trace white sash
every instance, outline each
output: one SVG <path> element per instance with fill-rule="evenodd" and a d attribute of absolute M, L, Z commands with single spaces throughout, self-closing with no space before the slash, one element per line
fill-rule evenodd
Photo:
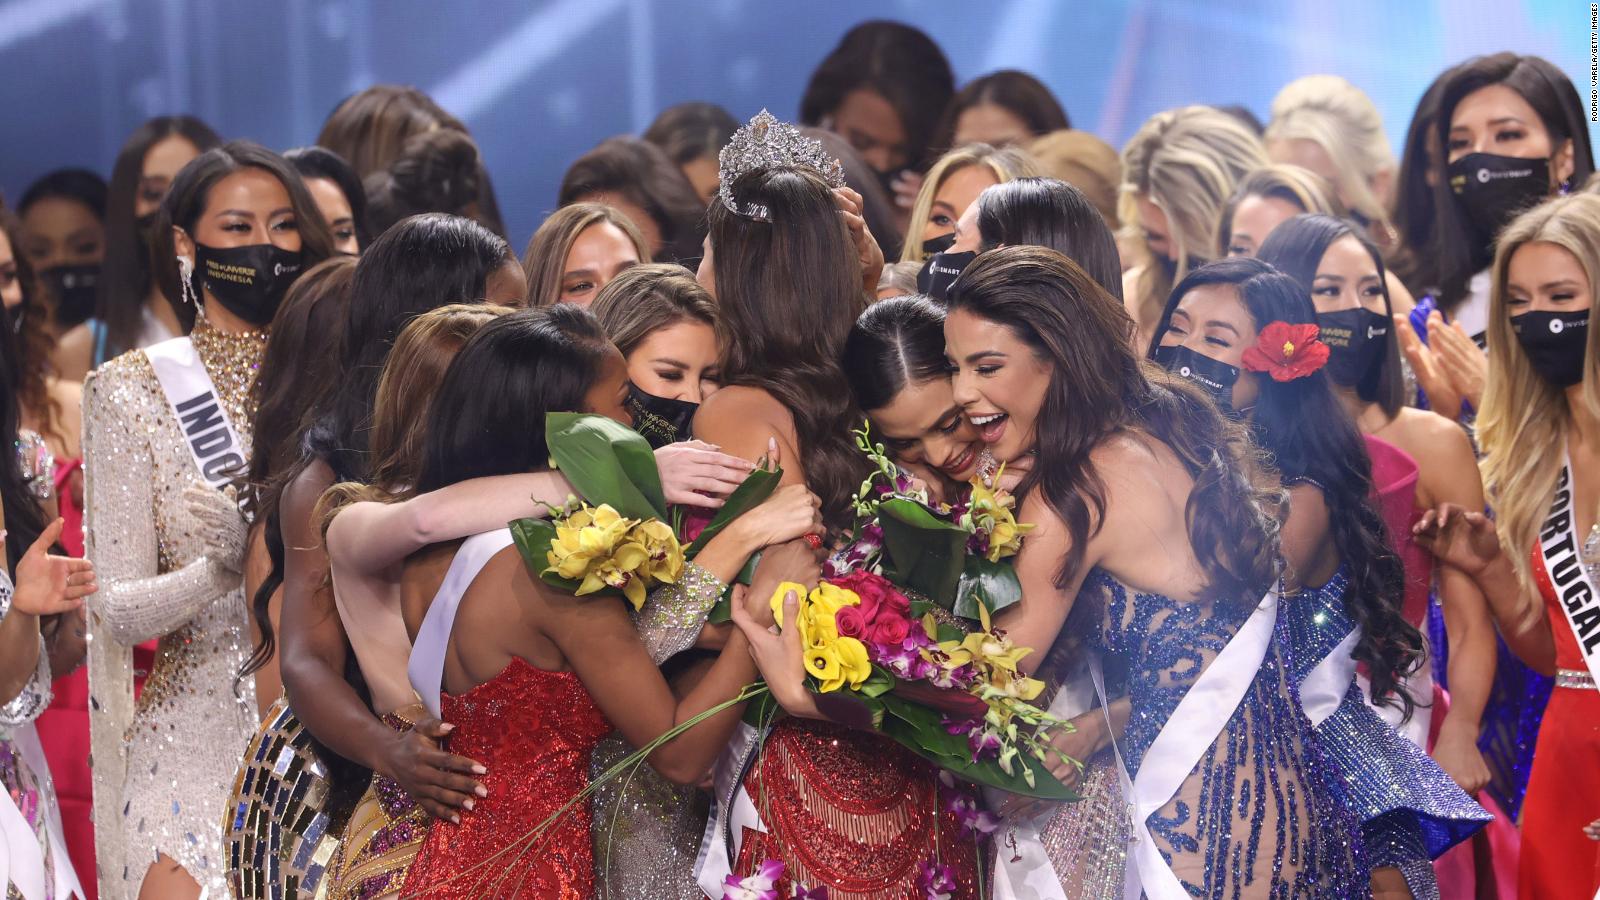
<path fill-rule="evenodd" d="M 725 749 L 719 756 L 713 768 L 714 808 L 703 835 L 694 870 L 696 882 L 708 897 L 722 897 L 726 877 L 731 874 L 740 850 L 745 828 L 764 833 L 767 829 L 752 799 L 742 784 L 763 735 L 746 722 L 740 722 Z"/>
<path fill-rule="evenodd" d="M 1233 637 L 1187 692 L 1146 752 L 1136 777 L 1130 777 L 1114 735 L 1112 740 L 1124 796 L 1130 800 L 1132 827 L 1124 887 L 1126 900 L 1139 900 L 1141 893 L 1150 900 L 1188 900 L 1189 895 L 1158 849 L 1148 829 L 1147 819 L 1170 801 L 1223 729 L 1248 691 L 1272 643 L 1279 599 L 1276 591 L 1269 591 Z M 1098 659 L 1091 659 L 1091 674 L 1103 709 L 1106 704 L 1103 675 Z"/>
<path fill-rule="evenodd" d="M 214 384 L 189 337 L 178 337 L 153 345 L 145 350 L 165 397 L 177 419 L 185 444 L 204 480 L 214 488 L 224 487 L 243 474 L 246 464 L 246 455 L 242 444 L 219 399 Z"/>
<path fill-rule="evenodd" d="M 489 560 L 513 542 L 509 529 L 501 528 L 468 538 L 457 551 L 419 629 L 409 660 L 407 669 L 410 682 L 430 714 L 439 718 L 443 670 L 454 621 L 462 597 Z"/>
<path fill-rule="evenodd" d="M 1356 672 L 1356 662 L 1351 654 L 1361 636 L 1360 628 L 1355 628 L 1313 668 L 1301 682 L 1300 689 L 1303 710 L 1313 727 L 1318 726 L 1339 707 L 1346 695 Z"/>
<path fill-rule="evenodd" d="M 47 761 L 33 723 L 10 729 L 9 740 L 39 784 L 41 806 L 53 875 L 50 893 L 46 892 L 45 860 L 35 832 L 7 792 L 0 789 L 0 892 L 9 884 L 15 885 L 24 900 L 44 900 L 48 895 L 63 900 L 75 896 L 82 900 L 84 895 L 68 855 Z"/>
<path fill-rule="evenodd" d="M 1588 670 L 1600 685 L 1600 596 L 1585 570 L 1581 555 L 1582 540 L 1572 511 L 1573 501 L 1570 456 L 1564 462 L 1550 512 L 1541 529 L 1539 540 L 1539 550 L 1566 621 L 1576 639 Z"/>
<path fill-rule="evenodd" d="M 1008 819 L 1002 824 L 1007 836 L 996 841 L 1005 848 L 996 855 L 992 896 L 997 900 L 1066 900 L 1065 892 L 1042 840 L 1042 832 L 1062 806 L 1051 804 L 1033 818 Z M 1080 670 L 1064 682 L 1051 701 L 1047 711 L 1059 718 L 1069 720 L 1091 709 L 1095 689 L 1086 672 Z M 985 788 L 983 792 L 992 810 L 1009 794 L 997 789 Z"/>

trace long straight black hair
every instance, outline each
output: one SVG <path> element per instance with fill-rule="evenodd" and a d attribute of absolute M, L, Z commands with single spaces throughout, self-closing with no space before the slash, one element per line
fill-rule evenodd
<path fill-rule="evenodd" d="M 1441 168 L 1448 158 L 1448 136 L 1455 107 L 1468 95 L 1484 87 L 1500 84 L 1516 92 L 1535 110 L 1547 132 L 1553 149 L 1571 139 L 1573 170 L 1569 183 L 1574 189 L 1582 185 L 1595 170 L 1583 101 L 1568 76 L 1559 68 L 1541 57 L 1504 52 L 1470 59 L 1453 69 L 1440 87 L 1438 110 L 1432 126 L 1439 145 Z M 1473 230 L 1452 191 L 1446 172 L 1440 171 L 1432 187 L 1435 222 L 1434 242 L 1431 251 L 1437 264 L 1443 307 L 1451 311 L 1466 297 L 1469 281 L 1478 269 L 1491 262 L 1477 257 Z"/>
<path fill-rule="evenodd" d="M 1373 260 L 1384 299 L 1385 309 L 1392 312 L 1381 254 L 1362 228 L 1352 222 L 1321 214 L 1300 214 L 1275 227 L 1258 250 L 1257 257 L 1296 280 L 1307 297 L 1311 295 L 1317 270 L 1329 246 L 1344 237 L 1354 237 Z M 1405 404 L 1405 387 L 1398 340 L 1391 325 L 1386 341 L 1387 346 L 1379 365 L 1368 371 L 1360 382 L 1353 386 L 1361 399 L 1368 402 L 1377 402 L 1388 417 L 1394 417 Z"/>
<path fill-rule="evenodd" d="M 1090 458 L 1092 451 L 1111 436 L 1125 430 L 1143 431 L 1169 447 L 1195 481 L 1184 511 L 1192 550 L 1206 576 L 1205 595 L 1220 600 L 1253 603 L 1276 577 L 1281 490 L 1242 424 L 1228 420 L 1195 388 L 1138 355 L 1131 349 L 1135 325 L 1125 307 L 1073 262 L 1056 251 L 1034 246 L 1008 246 L 984 253 L 955 281 L 947 306 L 1004 326 L 1052 368 L 1036 427 L 1038 460 L 1019 488 L 1019 496 L 1038 489 L 1071 534 L 1070 548 L 1057 573 L 1056 586 L 1066 588 L 1082 568 L 1086 546 L 1105 519 L 1105 484 Z"/>
<path fill-rule="evenodd" d="M 1287 382 L 1259 377 L 1260 392 L 1249 421 L 1257 444 L 1268 453 L 1285 484 L 1308 482 L 1321 490 L 1327 505 L 1330 529 L 1350 582 L 1343 602 L 1362 633 L 1352 656 L 1369 667 L 1375 701 L 1400 706 L 1408 718 L 1416 705 L 1408 692 L 1397 688 L 1422 663 L 1422 634 L 1401 614 L 1405 585 L 1404 565 L 1391 548 L 1384 520 L 1368 499 L 1372 489 L 1371 464 L 1363 437 L 1343 407 L 1324 369 Z M 1258 329 L 1276 321 L 1291 324 L 1316 323 L 1316 312 L 1308 291 L 1296 280 L 1258 258 L 1236 257 L 1209 263 L 1189 273 L 1174 289 L 1156 331 L 1156 346 L 1169 325 L 1172 313 L 1187 293 L 1202 286 L 1232 285 Z"/>
<path fill-rule="evenodd" d="M 1075 262 L 1106 291 L 1119 300 L 1123 299 L 1122 270 L 1115 238 L 1105 220 L 1083 192 L 1074 186 L 1054 178 L 1025 177 L 988 187 L 978 197 L 978 229 L 981 249 L 986 251 L 1002 245 L 1036 245 L 1056 250 Z"/>
<path fill-rule="evenodd" d="M 616 352 L 596 318 L 586 309 L 568 303 L 517 311 L 482 326 L 453 359 L 430 407 L 417 494 L 473 478 L 547 469 L 550 463 L 543 420 L 548 412 L 585 412 L 585 395 L 598 378 L 606 356 Z"/>
<path fill-rule="evenodd" d="M 884 408 L 906 387 L 949 377 L 950 368 L 945 354 L 943 306 L 923 295 L 911 295 L 885 299 L 870 306 L 858 318 L 846 339 L 842 362 L 857 407 L 867 413 Z"/>
<path fill-rule="evenodd" d="M 368 435 L 377 386 L 386 357 L 403 327 L 417 315 L 447 304 L 482 301 L 489 276 L 503 266 L 517 263 L 507 241 L 473 220 L 441 213 L 431 213 L 406 218 L 385 232 L 365 250 L 353 276 L 349 312 L 341 342 L 340 387 L 324 410 L 318 410 L 317 423 L 307 440 L 310 453 L 327 461 L 339 481 L 367 481 Z"/>

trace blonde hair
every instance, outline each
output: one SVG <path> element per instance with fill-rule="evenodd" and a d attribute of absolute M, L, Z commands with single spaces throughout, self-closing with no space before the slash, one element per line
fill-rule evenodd
<path fill-rule="evenodd" d="M 943 155 L 927 172 L 913 208 L 907 229 L 900 262 L 922 263 L 925 259 L 920 236 L 928 224 L 937 192 L 949 176 L 968 166 L 980 165 L 986 167 L 1001 184 L 1023 177 L 1037 177 L 1042 174 L 1033 160 L 1025 151 L 1014 147 L 998 148 L 982 143 L 974 143 L 953 149 Z"/>
<path fill-rule="evenodd" d="M 349 504 L 362 501 L 395 502 L 407 498 L 418 477 L 422 462 L 422 449 L 431 403 L 448 367 L 463 345 L 485 324 L 514 310 L 506 306 L 480 304 L 446 304 L 415 317 L 403 328 L 388 355 L 377 386 L 369 444 L 373 464 L 370 484 L 347 482 L 331 485 L 319 500 L 314 519 L 321 522 L 324 535 L 336 514 Z"/>
<path fill-rule="evenodd" d="M 1238 205 L 1248 197 L 1277 198 L 1296 205 L 1302 212 L 1325 214 L 1344 219 L 1348 213 L 1328 180 L 1305 168 L 1289 164 L 1272 164 L 1252 171 L 1243 178 L 1223 208 L 1218 227 L 1217 254 L 1219 258 L 1227 255 L 1231 241 L 1233 220 Z M 1257 236 L 1258 241 L 1265 236 Z"/>
<path fill-rule="evenodd" d="M 1137 199 L 1142 195 L 1166 214 L 1177 265 L 1175 275 L 1179 280 L 1192 268 L 1191 257 L 1206 262 L 1215 247 L 1221 209 L 1245 174 L 1269 164 L 1261 140 L 1234 116 L 1209 106 L 1189 106 L 1158 113 L 1147 120 L 1122 151 L 1123 176 L 1118 212 L 1130 227 L 1139 221 Z M 1135 292 L 1133 308 L 1143 317 L 1163 305 L 1172 286 L 1159 266 L 1151 265 L 1148 247 L 1141 231 L 1135 244 L 1144 249 L 1143 271 Z"/>
<path fill-rule="evenodd" d="M 1089 132 L 1073 129 L 1053 131 L 1034 140 L 1026 147 L 1045 174 L 1079 188 L 1114 232 L 1122 226 L 1117 207 L 1118 189 L 1122 179 L 1121 162 L 1115 148 Z"/>
<path fill-rule="evenodd" d="M 559 302 L 562 278 L 571 248 L 583 231 L 596 224 L 607 223 L 620 229 L 632 242 L 641 263 L 651 263 L 650 251 L 640 231 L 628 217 L 611 207 L 594 203 L 576 203 L 561 208 L 547 217 L 531 238 L 525 250 L 522 262 L 527 284 L 529 307 L 551 306 Z"/>
<path fill-rule="evenodd" d="M 1265 140 L 1307 140 L 1324 149 L 1338 173 L 1334 186 L 1351 210 L 1387 229 L 1390 225 L 1387 204 L 1374 192 L 1373 180 L 1386 173 L 1394 173 L 1396 163 L 1379 112 L 1367 94 L 1343 78 L 1332 75 L 1310 75 L 1291 82 L 1278 93 L 1271 104 L 1271 119 L 1265 130 Z"/>
<path fill-rule="evenodd" d="M 710 295 L 686 268 L 677 264 L 644 264 L 627 268 L 598 292 L 590 308 L 609 338 L 625 358 L 653 332 L 686 321 L 699 322 L 714 328 L 716 323 L 716 307 Z"/>
<path fill-rule="evenodd" d="M 1503 550 L 1512 562 L 1523 586 L 1519 621 L 1524 628 L 1537 619 L 1540 601 L 1529 558 L 1530 549 L 1536 545 L 1559 479 L 1572 418 L 1568 395 L 1534 372 L 1512 329 L 1507 307 L 1508 264 L 1517 249 L 1531 242 L 1548 242 L 1569 251 L 1586 271 L 1591 295 L 1591 313 L 1600 312 L 1600 196 L 1580 193 L 1546 202 L 1517 217 L 1500 235 L 1491 276 L 1491 303 L 1488 327 L 1489 376 L 1477 422 L 1478 439 L 1485 455 L 1481 466 L 1488 502 L 1495 511 Z M 1600 356 L 1600 329 L 1590 328 L 1580 400 L 1591 416 L 1600 416 L 1600 379 L 1595 372 Z"/>

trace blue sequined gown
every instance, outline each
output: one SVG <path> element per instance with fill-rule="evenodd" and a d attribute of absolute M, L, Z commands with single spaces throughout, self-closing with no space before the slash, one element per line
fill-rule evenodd
<path fill-rule="evenodd" d="M 1282 645 L 1274 643 L 1234 713 L 1170 802 L 1146 820 L 1153 840 L 1191 896 L 1209 898 L 1346 898 L 1366 895 L 1369 881 L 1356 819 L 1334 799 L 1317 770 L 1322 763 L 1309 727 L 1293 699 Z M 1120 655 L 1127 666 L 1131 714 L 1120 746 L 1130 773 L 1136 778 L 1144 755 L 1181 700 L 1253 611 L 1258 598 L 1182 603 L 1161 595 L 1135 592 L 1097 569 L 1085 583 L 1086 596 L 1099 595 L 1104 612 L 1101 637 L 1106 652 Z"/>
<path fill-rule="evenodd" d="M 1421 748 L 1398 733 L 1369 706 L 1352 676 L 1336 709 L 1314 727 L 1321 751 L 1329 765 L 1324 778 L 1341 803 L 1360 819 L 1363 839 L 1372 867 L 1392 866 L 1401 869 L 1417 898 L 1438 897 L 1431 860 L 1484 826 L 1493 817 L 1461 790 Z M 1292 649 L 1288 655 L 1292 680 L 1298 686 L 1356 627 L 1344 604 L 1348 581 L 1343 568 L 1324 585 L 1284 599 L 1280 612 L 1279 637 Z"/>

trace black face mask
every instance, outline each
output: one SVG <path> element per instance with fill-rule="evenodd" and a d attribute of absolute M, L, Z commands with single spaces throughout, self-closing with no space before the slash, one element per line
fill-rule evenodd
<path fill-rule="evenodd" d="M 1565 388 L 1579 383 L 1584 379 L 1589 310 L 1571 312 L 1550 312 L 1530 311 L 1511 318 L 1511 323 L 1516 336 L 1535 372 L 1556 388 Z"/>
<path fill-rule="evenodd" d="M 1315 316 L 1320 329 L 1319 338 L 1331 349 L 1326 371 L 1334 383 L 1346 387 L 1358 387 L 1387 352 L 1391 321 L 1385 316 L 1360 307 L 1331 313 L 1320 313 Z"/>
<path fill-rule="evenodd" d="M 978 254 L 972 250 L 962 252 L 942 252 L 929 257 L 918 274 L 917 281 L 918 291 L 940 301 L 944 301 L 947 297 L 949 290 L 963 270 L 973 262 Z"/>
<path fill-rule="evenodd" d="M 1158 346 L 1154 354 L 1154 361 L 1173 373 L 1182 377 L 1198 386 L 1213 399 L 1219 409 L 1226 413 L 1232 413 L 1232 390 L 1240 374 L 1240 369 L 1206 356 L 1184 346 Z"/>
<path fill-rule="evenodd" d="M 1475 268 L 1481 268 L 1493 260 L 1493 243 L 1500 230 L 1519 213 L 1537 204 L 1550 194 L 1549 160 L 1541 158 L 1515 158 L 1486 153 L 1471 153 L 1449 164 L 1447 170 L 1450 187 L 1473 231 Z"/>
<path fill-rule="evenodd" d="M 270 324 L 287 290 L 301 271 L 302 254 L 298 251 L 286 251 L 270 243 L 231 248 L 215 248 L 196 242 L 195 279 L 198 287 L 208 291 L 226 310 L 251 324 L 264 327 Z"/>
<path fill-rule="evenodd" d="M 956 233 L 952 232 L 944 235 L 923 241 L 922 248 L 925 258 L 947 251 L 954 243 L 956 239 Z"/>
<path fill-rule="evenodd" d="M 681 400 L 665 398 L 649 394 L 630 384 L 624 406 L 632 416 L 634 430 L 646 439 L 653 449 L 658 449 L 669 444 L 690 439 L 692 421 L 699 404 Z"/>
<path fill-rule="evenodd" d="M 39 272 L 39 279 L 53 299 L 56 322 L 63 328 L 68 328 L 83 322 L 94 313 L 96 292 L 101 270 L 100 264 L 57 266 Z"/>

